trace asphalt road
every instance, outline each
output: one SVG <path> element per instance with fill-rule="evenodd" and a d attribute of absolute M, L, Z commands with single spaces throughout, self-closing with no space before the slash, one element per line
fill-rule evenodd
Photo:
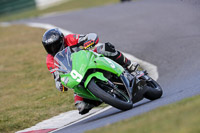
<path fill-rule="evenodd" d="M 160 100 L 152 101 L 144 100 L 136 104 L 132 110 L 123 112 L 117 109 L 113 108 L 96 116 L 90 118 L 81 122 L 65 128 L 55 133 L 71 133 L 73 132 L 80 133 L 90 129 L 101 127 L 114 122 L 134 116 L 153 109 L 191 96 L 200 94 L 200 58 L 200 0 L 139 0 L 126 3 L 122 3 L 83 10 L 36 18 L 20 21 L 23 22 L 30 22 L 49 23 L 73 32 L 74 33 L 81 33 L 85 34 L 90 32 L 94 32 L 98 34 L 100 38 L 100 42 L 105 42 L 109 41 L 115 45 L 117 49 L 133 55 L 140 59 L 150 62 L 158 67 L 159 77 L 158 81 L 163 88 L 164 92 L 163 96 Z"/>

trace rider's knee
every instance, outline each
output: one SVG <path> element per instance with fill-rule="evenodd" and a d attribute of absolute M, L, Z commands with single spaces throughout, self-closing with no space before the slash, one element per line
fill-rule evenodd
<path fill-rule="evenodd" d="M 103 54 L 105 56 L 116 56 L 118 53 L 114 46 L 114 45 L 109 42 L 108 42 L 106 43 L 105 43 L 97 47 L 97 53 Z"/>

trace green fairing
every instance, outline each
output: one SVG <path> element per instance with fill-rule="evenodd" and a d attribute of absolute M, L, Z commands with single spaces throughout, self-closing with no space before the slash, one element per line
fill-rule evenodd
<path fill-rule="evenodd" d="M 75 70 L 82 75 L 85 75 L 88 69 L 97 68 L 105 70 L 115 74 L 119 77 L 124 70 L 123 67 L 112 60 L 108 58 L 102 56 L 102 55 L 95 53 L 91 51 L 81 50 L 83 51 L 76 52 L 78 53 L 73 53 L 72 56 L 73 65 L 72 66 L 73 69 L 71 70 Z"/>
<path fill-rule="evenodd" d="M 86 82 L 85 80 L 84 87 L 86 88 L 88 84 L 93 77 L 95 77 L 100 80 L 104 81 L 108 81 L 109 80 L 102 75 L 104 74 L 100 72 L 96 72 L 94 73 L 93 73 L 87 77 Z"/>
<path fill-rule="evenodd" d="M 92 94 L 89 90 L 84 88 L 85 87 L 80 86 L 76 86 L 73 88 L 75 93 L 80 96 L 84 98 L 91 99 L 91 100 L 95 100 L 99 101 L 99 98 L 98 98 Z"/>
<path fill-rule="evenodd" d="M 84 84 L 85 88 L 84 88 L 81 86 L 79 84 L 84 77 L 84 76 L 89 69 L 96 69 L 96 68 L 111 72 L 112 73 L 118 75 L 116 76 L 120 76 L 123 71 L 124 71 L 123 67 L 118 64 L 110 59 L 105 57 L 102 55 L 95 53 L 92 51 L 85 50 L 81 50 L 81 51 L 74 53 L 73 52 L 71 56 L 72 60 L 72 70 L 71 72 L 66 74 L 60 73 L 61 81 L 62 84 L 67 87 L 70 88 L 74 89 L 75 93 L 82 97 L 95 100 L 98 100 L 98 98 L 97 98 L 87 89 L 86 88 L 89 82 L 92 78 L 93 77 L 95 77 L 103 81 L 107 81 L 107 80 L 103 75 L 102 73 L 98 72 L 90 74 L 86 79 L 85 83 Z M 67 80 L 67 85 L 65 82 L 66 78 Z"/>

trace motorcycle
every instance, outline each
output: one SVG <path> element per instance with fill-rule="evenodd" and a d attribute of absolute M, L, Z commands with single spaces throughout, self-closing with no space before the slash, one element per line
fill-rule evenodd
<path fill-rule="evenodd" d="M 103 102 L 121 110 L 128 110 L 132 108 L 134 103 L 138 102 L 144 98 L 151 100 L 157 99 L 161 97 L 163 92 L 159 84 L 150 77 L 146 71 L 139 71 L 138 68 L 135 72 L 131 73 L 120 65 L 114 61 L 100 54 L 94 52 L 90 50 L 81 50 L 77 52 L 72 52 L 69 46 L 63 50 L 59 52 L 54 56 L 56 69 L 59 73 L 61 80 L 62 85 L 68 88 L 73 89 L 76 94 L 84 98 L 96 101 Z"/>

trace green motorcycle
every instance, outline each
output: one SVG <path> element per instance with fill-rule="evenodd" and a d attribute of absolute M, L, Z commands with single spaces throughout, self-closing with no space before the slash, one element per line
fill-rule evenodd
<path fill-rule="evenodd" d="M 54 58 L 55 60 L 55 65 L 60 74 L 61 82 L 65 87 L 73 89 L 75 93 L 82 97 L 86 99 L 94 100 L 107 103 L 112 106 L 121 110 L 127 110 L 132 108 L 133 104 L 145 98 L 152 100 L 159 99 L 162 95 L 162 89 L 158 83 L 148 76 L 146 71 L 137 71 L 132 74 L 130 73 L 117 63 L 110 59 L 102 55 L 89 50 L 82 50 L 73 53 L 69 46 L 63 50 L 57 53 Z"/>

